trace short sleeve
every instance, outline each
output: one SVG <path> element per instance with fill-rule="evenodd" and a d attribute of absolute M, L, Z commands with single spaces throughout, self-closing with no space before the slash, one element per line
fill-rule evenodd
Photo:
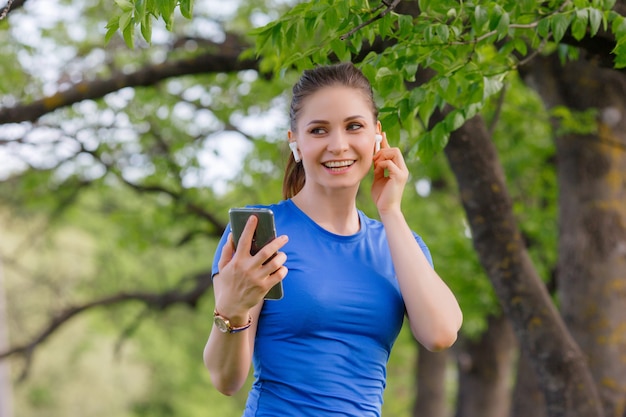
<path fill-rule="evenodd" d="M 230 224 L 228 224 L 219 242 L 214 254 L 212 268 L 211 277 L 213 278 L 219 271 L 218 265 L 222 250 L 227 241 L 228 236 L 231 231 Z"/>
<path fill-rule="evenodd" d="M 431 254 L 429 249 L 421 237 L 414 232 L 413 233 L 413 234 L 422 251 L 427 259 L 431 266 L 432 267 L 434 268 L 433 261 Z"/>

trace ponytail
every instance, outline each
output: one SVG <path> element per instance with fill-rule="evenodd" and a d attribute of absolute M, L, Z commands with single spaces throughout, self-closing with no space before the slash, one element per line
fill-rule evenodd
<path fill-rule="evenodd" d="M 302 162 L 296 163 L 293 157 L 289 157 L 285 170 L 283 182 L 283 198 L 288 199 L 294 196 L 303 188 L 305 181 L 305 173 Z"/>

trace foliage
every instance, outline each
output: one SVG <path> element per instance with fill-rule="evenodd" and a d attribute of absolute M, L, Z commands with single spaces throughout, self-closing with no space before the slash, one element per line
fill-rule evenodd
<path fill-rule="evenodd" d="M 154 18 L 162 18 L 168 30 L 172 30 L 174 23 L 174 13 L 177 8 L 185 18 L 191 19 L 193 11 L 193 0 L 140 0 L 136 1 L 126 0 L 114 0 L 120 11 L 109 20 L 105 40 L 109 40 L 118 30 L 122 32 L 124 39 L 128 46 L 134 47 L 135 27 L 140 26 L 141 34 L 145 40 L 150 41 L 152 37 L 152 23 Z"/>
<path fill-rule="evenodd" d="M 2 227 L 2 258 L 14 261 L 5 267 L 12 284 L 10 303 L 16 343 L 39 331 L 52 313 L 85 300 L 137 289 L 155 292 L 188 285 L 188 277 L 208 270 L 229 206 L 278 201 L 282 172 L 288 153 L 284 145 L 289 87 L 301 69 L 332 61 L 355 59 L 374 84 L 384 128 L 392 142 L 403 149 L 412 172 L 403 207 L 411 225 L 429 244 L 437 269 L 460 298 L 465 317 L 463 333 L 473 338 L 486 327 L 485 318 L 499 309 L 492 289 L 476 259 L 451 172 L 440 152 L 451 132 L 474 114 L 481 113 L 490 123 L 515 204 L 515 211 L 541 277 L 549 281 L 556 261 L 556 184 L 549 116 L 560 119 L 562 126 L 575 132 L 591 128 L 592 111 L 582 115 L 560 107 L 548 113 L 517 77 L 517 69 L 537 53 L 560 52 L 564 60 L 575 56 L 577 49 L 562 44 L 606 29 L 616 37 L 615 67 L 626 67 L 626 22 L 610 9 L 612 1 L 430 1 L 410 2 L 390 2 L 323 0 L 303 3 L 252 1 L 239 4 L 238 12 L 218 24 L 238 32 L 251 48 L 241 57 L 259 59 L 260 70 L 232 71 L 179 77 L 146 87 L 130 88 L 55 111 L 36 121 L 3 126 L 0 144 L 23 163 L 0 183 L 0 199 L 12 208 L 9 226 Z M 237 416 L 246 393 L 227 400 L 211 389 L 200 359 L 212 305 L 208 293 L 194 309 L 184 305 L 154 313 L 135 303 L 97 311 L 71 324 L 42 345 L 30 380 L 17 392 L 26 404 L 23 415 L 41 415 L 42 406 L 66 416 L 73 397 L 98 399 L 85 381 L 95 381 L 93 390 L 118 384 L 119 392 L 103 392 L 101 405 L 118 395 L 108 415 L 198 415 Z M 59 13 L 79 10 L 80 19 L 43 28 L 36 43 L 9 28 L 0 30 L 2 107 L 35 100 L 71 84 L 154 65 L 204 52 L 203 40 L 214 40 L 193 24 L 200 21 L 207 26 L 221 20 L 192 1 L 130 0 L 115 2 L 73 2 Z M 405 328 L 392 353 L 385 416 L 407 415 L 412 399 L 412 374 L 407 371 L 415 347 Z M 366 181 L 359 196 L 359 207 L 375 217 Z M 8 230 L 27 235 L 28 240 L 6 252 Z M 416 70 L 427 69 L 434 75 L 417 88 Z M 442 109 L 450 111 L 443 122 L 432 126 L 432 115 Z M 52 75 L 51 55 L 57 55 L 59 74 Z M 108 18 L 107 34 L 86 28 L 103 28 Z M 121 32 L 126 45 L 117 42 L 116 32 Z M 81 27 L 86 33 L 82 39 L 74 34 Z M 46 156 L 36 158 L 24 147 Z M 60 389 L 77 390 L 60 395 Z"/>
<path fill-rule="evenodd" d="M 626 41 L 623 17 L 612 11 L 613 1 L 566 1 L 561 4 L 538 1 L 483 2 L 425 1 L 419 1 L 419 15 L 389 12 L 384 3 L 376 7 L 369 2 L 347 1 L 338 2 L 324 1 L 300 3 L 278 19 L 252 32 L 256 37 L 256 52 L 262 59 L 261 70 L 278 73 L 293 65 L 299 70 L 315 64 L 328 63 L 333 56 L 341 60 L 350 60 L 361 53 L 365 45 L 374 45 L 378 36 L 394 42 L 382 52 L 369 52 L 362 61 L 361 68 L 374 81 L 375 87 L 382 99 L 381 120 L 391 137 L 399 137 L 399 129 L 407 130 L 410 137 L 419 137 L 412 148 L 413 153 L 427 159 L 445 146 L 449 133 L 462 125 L 464 121 L 478 113 L 488 99 L 502 88 L 505 77 L 534 55 L 547 50 L 562 40 L 568 30 L 576 41 L 585 36 L 595 36 L 601 27 L 605 29 L 610 25 L 618 40 L 616 50 L 616 67 L 626 66 L 626 58 L 620 46 Z M 404 88 L 406 82 L 413 83 L 417 68 L 433 70 L 435 75 L 427 82 L 411 89 Z M 447 104 L 453 107 L 443 121 L 429 130 L 429 121 L 434 111 Z"/>

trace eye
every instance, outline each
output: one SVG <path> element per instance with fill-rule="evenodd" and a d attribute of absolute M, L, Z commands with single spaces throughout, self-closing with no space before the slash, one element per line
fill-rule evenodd
<path fill-rule="evenodd" d="M 320 135 L 326 133 L 326 131 L 324 128 L 320 127 L 315 127 L 309 130 L 310 135 L 311 134 L 316 135 Z"/>
<path fill-rule="evenodd" d="M 357 130 L 363 127 L 363 125 L 359 123 L 355 122 L 351 122 L 353 123 L 349 123 L 347 127 L 347 130 Z"/>

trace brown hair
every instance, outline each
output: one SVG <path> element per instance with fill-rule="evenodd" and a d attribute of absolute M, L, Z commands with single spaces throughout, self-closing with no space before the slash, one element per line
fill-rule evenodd
<path fill-rule="evenodd" d="M 292 99 L 290 109 L 290 130 L 295 133 L 297 126 L 297 117 L 303 106 L 305 99 L 322 88 L 337 85 L 353 88 L 362 92 L 370 104 L 375 121 L 378 116 L 378 110 L 375 104 L 371 84 L 361 71 L 350 62 L 338 64 L 318 67 L 304 71 L 302 76 L 294 86 L 292 92 Z M 283 182 L 283 196 L 286 200 L 297 194 L 305 184 L 305 173 L 302 163 L 298 163 L 290 156 L 285 171 Z"/>

